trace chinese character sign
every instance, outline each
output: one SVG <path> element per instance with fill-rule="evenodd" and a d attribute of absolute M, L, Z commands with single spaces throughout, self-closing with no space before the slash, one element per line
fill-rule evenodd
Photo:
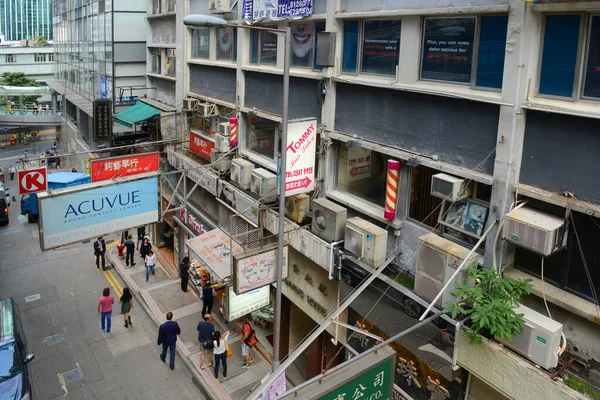
<path fill-rule="evenodd" d="M 246 20 L 277 19 L 304 17 L 311 16 L 313 11 L 313 0 L 244 0 L 242 7 L 242 18 Z"/>
<path fill-rule="evenodd" d="M 93 122 L 94 126 L 93 135 L 93 139 L 95 142 L 112 140 L 113 121 L 112 120 L 112 101 L 108 99 L 98 99 L 93 102 Z"/>
<path fill-rule="evenodd" d="M 215 146 L 214 142 L 192 132 L 190 132 L 189 138 L 190 150 L 191 150 L 203 158 L 209 161 L 211 160 L 211 151 Z"/>
<path fill-rule="evenodd" d="M 366 371 L 345 384 L 318 398 L 318 400 L 357 400 L 380 399 L 389 399 L 391 396 L 394 376 L 393 374 L 395 358 L 392 357 Z"/>
<path fill-rule="evenodd" d="M 141 154 L 118 157 L 91 160 L 91 181 L 95 182 L 118 177 L 130 176 L 150 172 L 158 171 L 159 167 L 159 153 L 146 153 Z"/>
<path fill-rule="evenodd" d="M 317 132 L 316 130 L 317 124 L 316 120 L 288 122 L 288 129 L 286 153 L 285 193 L 286 197 L 312 191 L 315 185 L 315 165 Z"/>

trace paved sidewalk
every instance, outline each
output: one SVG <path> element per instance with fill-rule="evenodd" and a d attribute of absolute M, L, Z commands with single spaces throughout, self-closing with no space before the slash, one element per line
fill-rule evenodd
<path fill-rule="evenodd" d="M 220 400 L 244 398 L 247 394 L 271 369 L 271 360 L 259 351 L 253 351 L 253 357 L 254 361 L 251 368 L 247 369 L 240 368 L 243 362 L 239 332 L 232 331 L 232 324 L 225 325 L 213 312 L 213 322 L 216 330 L 223 332 L 227 330 L 231 331 L 228 343 L 232 349 L 234 355 L 227 360 L 228 368 L 227 378 L 222 378 L 222 368 L 219 372 L 219 380 L 215 379 L 213 368 L 200 369 L 200 351 L 197 335 L 196 327 L 201 318 L 202 301 L 192 289 L 186 293 L 181 291 L 180 278 L 168 274 L 173 272 L 171 267 L 163 267 L 160 257 L 157 257 L 155 275 L 151 275 L 148 282 L 145 281 L 145 268 L 143 262 L 137 253 L 135 258 L 136 266 L 127 268 L 124 263 L 124 257 L 119 257 L 115 247 L 107 251 L 107 258 L 128 287 L 144 301 L 144 306 L 148 314 L 157 326 L 164 322 L 166 312 L 170 311 L 174 313 L 174 318 L 180 325 L 182 332 L 177 344 L 177 352 L 188 368 L 201 384 L 208 397 Z"/>

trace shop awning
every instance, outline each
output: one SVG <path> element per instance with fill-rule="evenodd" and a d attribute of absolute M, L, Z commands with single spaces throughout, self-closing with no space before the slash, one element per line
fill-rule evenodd
<path fill-rule="evenodd" d="M 213 280 L 223 280 L 232 276 L 231 263 L 230 238 L 226 233 L 219 229 L 214 229 L 195 238 L 186 241 L 186 245 L 200 263 L 207 268 L 212 275 L 214 275 Z M 236 253 L 244 251 L 234 240 L 233 245 L 233 252 Z"/>
<path fill-rule="evenodd" d="M 114 115 L 113 117 L 116 122 L 126 126 L 130 128 L 134 125 L 141 122 L 148 120 L 160 115 L 162 111 L 161 110 L 143 102 L 138 102 L 138 103 L 123 111 Z"/>

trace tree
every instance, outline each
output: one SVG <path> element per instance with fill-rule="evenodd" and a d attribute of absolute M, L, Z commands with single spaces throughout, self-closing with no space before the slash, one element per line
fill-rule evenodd
<path fill-rule="evenodd" d="M 27 87 L 40 87 L 39 83 L 35 79 L 26 77 L 25 73 L 21 72 L 5 72 L 1 74 L 3 81 L 0 83 L 4 86 Z M 20 100 L 19 96 L 3 96 L 2 101 L 3 104 L 7 102 L 8 100 L 12 100 L 16 105 L 20 105 Z M 33 95 L 31 96 L 23 96 L 25 104 L 30 104 L 37 100 L 40 96 Z"/>
<path fill-rule="evenodd" d="M 43 46 L 48 44 L 48 42 L 45 37 L 46 36 L 40 35 L 35 38 L 35 45 L 38 46 Z"/>
<path fill-rule="evenodd" d="M 519 280 L 504 276 L 494 270 L 474 267 L 465 270 L 469 278 L 475 284 L 471 285 L 458 285 L 452 293 L 456 296 L 465 299 L 458 303 L 448 303 L 445 311 L 449 312 L 454 319 L 459 314 L 470 316 L 470 322 L 463 328 L 471 344 L 480 344 L 482 340 L 480 334 L 485 333 L 493 337 L 504 338 L 510 341 L 514 335 L 522 333 L 524 321 L 523 314 L 517 314 L 514 309 L 519 306 L 518 301 L 522 295 L 530 294 L 531 284 L 532 279 Z"/>

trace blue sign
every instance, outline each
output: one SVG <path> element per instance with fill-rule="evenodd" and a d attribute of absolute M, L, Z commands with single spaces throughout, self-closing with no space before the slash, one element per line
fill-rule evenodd
<path fill-rule="evenodd" d="M 313 0 L 244 0 L 242 7 L 242 18 L 246 20 L 275 19 L 295 18 L 311 16 L 313 11 Z"/>
<path fill-rule="evenodd" d="M 7 128 L 3 128 L 3 132 L 6 133 L 8 133 L 9 129 Z"/>
<path fill-rule="evenodd" d="M 43 250 L 49 249 L 116 232 L 158 221 L 158 177 L 152 177 L 106 186 L 94 188 L 94 184 L 89 185 L 90 189 L 82 190 L 80 186 L 73 190 L 52 195 L 44 194 L 39 195 L 41 214 L 41 242 Z"/>

